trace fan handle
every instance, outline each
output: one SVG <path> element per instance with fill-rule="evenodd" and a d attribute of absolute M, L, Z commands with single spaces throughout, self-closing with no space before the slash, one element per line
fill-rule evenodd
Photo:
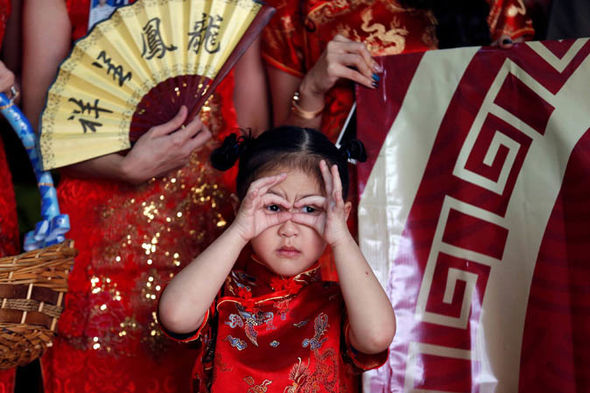
<path fill-rule="evenodd" d="M 206 93 L 200 97 L 196 104 L 190 111 L 185 124 L 187 124 L 198 114 L 202 107 L 209 97 L 239 59 L 244 54 L 248 48 L 261 33 L 263 29 L 268 23 L 274 14 L 276 9 L 264 3 L 261 8 L 238 42 L 232 53 L 222 66 L 217 74 L 214 78 Z"/>

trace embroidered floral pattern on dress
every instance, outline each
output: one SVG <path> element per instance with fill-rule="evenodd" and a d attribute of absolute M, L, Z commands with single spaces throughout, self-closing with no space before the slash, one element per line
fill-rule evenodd
<path fill-rule="evenodd" d="M 244 380 L 247 384 L 251 386 L 247 391 L 249 393 L 263 393 L 267 391 L 269 386 L 272 382 L 271 380 L 265 379 L 261 384 L 257 385 L 255 385 L 255 381 L 253 377 L 249 376 L 244 378 Z"/>
<path fill-rule="evenodd" d="M 316 350 L 320 349 L 322 345 L 328 338 L 321 338 L 326 332 L 329 326 L 328 321 L 328 316 L 322 312 L 314 321 L 314 330 L 315 334 L 313 338 L 309 339 L 304 339 L 302 343 L 303 349 L 308 347 L 312 350 Z"/>
<path fill-rule="evenodd" d="M 237 350 L 241 351 L 247 348 L 247 343 L 242 340 L 234 337 L 230 335 L 226 337 L 226 341 L 228 341 L 232 347 L 236 348 Z"/>
<path fill-rule="evenodd" d="M 215 357 L 211 378 L 206 376 L 210 369 L 204 362 L 197 363 L 194 379 L 203 388 L 203 380 L 212 380 L 211 389 L 198 391 L 216 393 L 272 392 L 295 393 L 358 393 L 359 372 L 368 360 L 362 359 L 353 363 L 350 359 L 355 356 L 345 337 L 346 320 L 343 300 L 337 283 L 321 281 L 318 265 L 292 278 L 286 278 L 275 275 L 254 259 L 238 261 L 223 288 L 202 331 L 218 331 L 215 346 L 210 348 L 206 358 Z M 377 355 L 367 355 L 372 367 L 383 362 L 387 356 L 387 351 Z M 242 303 L 255 304 L 249 311 Z M 247 384 L 235 383 L 242 380 Z"/>

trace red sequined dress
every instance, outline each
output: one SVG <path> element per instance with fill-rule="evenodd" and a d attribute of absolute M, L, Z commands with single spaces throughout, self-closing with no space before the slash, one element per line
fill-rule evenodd
<path fill-rule="evenodd" d="M 318 264 L 308 270 L 291 278 L 284 278 L 273 273 L 260 263 L 252 259 L 242 266 L 234 268 L 226 281 L 221 295 L 208 313 L 200 329 L 195 334 L 181 341 L 197 340 L 201 344 L 205 355 L 197 359 L 194 372 L 195 392 L 228 393 L 258 392 L 275 393 L 313 392 L 318 393 L 359 392 L 359 376 L 362 371 L 378 367 L 387 360 L 387 351 L 373 355 L 366 355 L 355 351 L 348 341 L 348 324 L 339 285 L 333 282 L 322 282 Z"/>
<path fill-rule="evenodd" d="M 58 187 L 58 195 L 62 211 L 70 215 L 71 229 L 67 236 L 74 240 L 79 253 L 69 278 L 69 289 L 58 327 L 59 336 L 42 360 L 45 393 L 72 392 L 121 393 L 190 393 L 192 365 L 197 354 L 192 346 L 175 342 L 161 333 L 156 318 L 158 300 L 164 286 L 177 272 L 203 250 L 222 231 L 233 216 L 229 198 L 229 187 L 225 186 L 220 174 L 210 167 L 208 160 L 211 145 L 193 154 L 189 164 L 163 178 L 155 179 L 137 187 L 111 181 L 62 177 Z M 232 131 L 237 124 L 232 102 L 233 78 L 227 77 L 201 112 L 203 120 L 218 139 L 222 130 Z M 68 10 L 73 26 L 73 40 L 85 34 L 90 0 L 67 0 Z"/>
<path fill-rule="evenodd" d="M 7 162 L 2 138 L 0 138 L 0 257 L 15 255 L 20 252 L 18 226 L 15 197 L 13 187 L 11 174 Z M 14 369 L 0 371 L 0 392 L 10 392 L 14 391 Z M 0 47 L 3 39 L 7 20 L 10 14 L 11 5 L 9 0 L 0 0 Z M 7 122 L 2 122 L 3 126 L 2 133 L 7 132 L 14 132 Z"/>

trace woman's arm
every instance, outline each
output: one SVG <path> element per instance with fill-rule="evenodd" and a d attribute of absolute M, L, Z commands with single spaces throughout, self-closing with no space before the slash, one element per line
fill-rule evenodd
<path fill-rule="evenodd" d="M 7 21 L 4 37 L 2 44 L 2 60 L 7 68 L 15 73 L 16 80 L 15 85 L 20 86 L 20 78 L 22 59 L 22 33 L 21 35 L 22 28 L 21 24 L 22 18 L 22 0 L 12 0 L 11 5 L 11 13 Z"/>
<path fill-rule="evenodd" d="M 22 74 L 23 96 L 23 111 L 33 126 L 37 128 L 40 115 L 45 103 L 47 91 L 55 77 L 59 65 L 69 52 L 71 39 L 71 26 L 64 0 L 25 0 L 23 7 L 23 65 Z"/>
<path fill-rule="evenodd" d="M 260 53 L 260 38 L 258 38 L 250 47 L 242 57 L 236 64 L 234 71 L 235 86 L 234 93 L 234 102 L 239 126 L 246 129 L 252 129 L 255 136 L 268 129 L 270 124 L 269 104 L 268 97 L 268 86 L 265 71 Z"/>
<path fill-rule="evenodd" d="M 186 164 L 193 150 L 203 145 L 212 136 L 197 117 L 190 123 L 182 127 L 187 115 L 187 108 L 181 108 L 174 118 L 163 124 L 153 127 L 141 137 L 126 155 L 111 154 L 72 165 L 62 169 L 71 176 L 103 178 L 118 180 L 133 184 L 140 184 L 154 177 L 162 176 L 170 171 Z M 47 92 L 57 73 L 58 67 L 68 54 L 71 46 L 71 25 L 64 0 L 26 0 L 24 7 L 24 42 L 23 65 L 23 107 L 25 114 L 34 126 L 39 123 L 41 113 L 45 103 Z"/>
<path fill-rule="evenodd" d="M 345 303 L 350 325 L 350 341 L 353 347 L 361 352 L 369 354 L 382 352 L 388 348 L 395 334 L 396 328 L 396 320 L 391 303 L 374 274 L 370 266 L 361 252 L 353 237 L 349 233 L 349 238 L 345 239 L 332 247 L 342 293 Z"/>
<path fill-rule="evenodd" d="M 301 79 L 271 66 L 268 67 L 269 82 L 273 107 L 273 125 L 287 124 L 319 129 L 321 122 L 321 112 L 324 107 L 326 93 L 334 86 L 339 79 L 347 79 L 371 88 L 375 87 L 378 80 L 377 72 L 380 72 L 377 64 L 372 58 L 365 45 L 337 34 L 328 44 L 325 50 L 315 64 Z M 300 93 L 296 109 L 292 110 L 292 99 L 296 90 Z"/>

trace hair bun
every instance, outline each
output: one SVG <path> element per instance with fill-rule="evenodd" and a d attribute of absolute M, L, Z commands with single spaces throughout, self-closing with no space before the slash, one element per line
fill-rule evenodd
<path fill-rule="evenodd" d="M 339 149 L 343 157 L 347 160 L 354 160 L 360 162 L 365 162 L 367 159 L 367 154 L 365 148 L 363 144 L 360 140 L 354 139 L 343 141 L 343 142 Z"/>
<path fill-rule="evenodd" d="M 229 134 L 223 141 L 222 145 L 214 150 L 211 154 L 210 159 L 212 166 L 216 169 L 223 171 L 227 170 L 234 166 L 234 165 L 247 144 L 247 138 L 243 136 L 238 136 L 235 134 Z"/>

